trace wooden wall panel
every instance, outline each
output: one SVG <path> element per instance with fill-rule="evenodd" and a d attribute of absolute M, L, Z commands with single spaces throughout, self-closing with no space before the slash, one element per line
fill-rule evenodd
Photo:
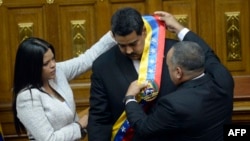
<path fill-rule="evenodd" d="M 82 36 L 80 50 L 85 51 L 105 33 L 110 29 L 110 22 L 112 14 L 119 8 L 128 6 L 136 8 L 143 14 L 153 14 L 154 11 L 161 10 L 172 13 L 178 20 L 205 39 L 212 47 L 221 59 L 223 64 L 227 66 L 234 76 L 235 84 L 234 106 L 233 119 L 233 123 L 250 124 L 250 76 L 250 56 L 248 55 L 250 52 L 250 32 L 249 34 L 250 26 L 249 20 L 250 18 L 250 0 L 21 0 L 3 0 L 0 6 L 0 41 L 3 45 L 0 45 L 1 53 L 0 58 L 1 62 L 0 77 L 0 122 L 4 131 L 6 141 L 19 141 L 26 140 L 26 136 L 17 137 L 15 133 L 14 128 L 11 107 L 11 93 L 13 74 L 13 67 L 17 46 L 20 42 L 19 29 L 18 24 L 23 23 L 32 23 L 32 35 L 43 38 L 53 44 L 55 48 L 57 62 L 74 57 L 76 54 L 74 51 L 78 46 L 75 34 L 79 32 Z M 235 61 L 227 60 L 227 48 L 226 44 L 227 34 L 227 22 L 225 16 L 229 12 L 240 12 L 239 21 L 240 35 L 242 54 L 242 59 Z M 89 101 L 90 76 L 91 70 L 89 72 L 70 82 L 75 96 L 77 112 L 80 112 L 88 107 Z M 77 25 L 78 21 L 84 29 L 78 29 L 71 26 Z M 176 38 L 174 35 L 167 32 L 167 37 Z"/>
<path fill-rule="evenodd" d="M 244 98 L 235 98 L 234 101 L 234 106 L 232 119 L 233 123 L 238 124 L 246 124 L 250 125 L 250 97 L 248 96 Z"/>
<path fill-rule="evenodd" d="M 3 6 L 0 6 L 0 27 L 0 34 L 1 32 L 0 39 L 1 44 L 0 47 L 1 53 L 0 58 L 1 62 L 0 75 L 0 105 L 8 103 L 11 101 L 10 95 L 11 89 L 11 71 L 10 60 L 9 56 L 10 48 L 8 38 L 6 35 L 8 35 L 9 32 L 7 28 L 6 30 L 7 24 L 7 23 L 3 21 L 7 21 L 6 8 L 3 8 Z"/>
<path fill-rule="evenodd" d="M 79 55 L 79 53 L 83 52 L 90 48 L 90 46 L 97 40 L 96 34 L 97 32 L 95 26 L 96 20 L 95 15 L 95 1 L 89 1 L 86 3 L 78 3 L 78 1 L 73 2 L 69 3 L 67 2 L 61 2 L 58 6 L 58 21 L 60 24 L 58 25 L 59 31 L 59 48 L 61 48 L 61 53 L 63 60 L 69 59 L 75 57 Z M 71 81 L 71 86 L 74 93 L 78 109 L 85 109 L 88 105 L 89 95 L 90 77 L 91 71 L 89 71 Z"/>
<path fill-rule="evenodd" d="M 216 0 L 215 3 L 216 18 L 215 22 L 216 40 L 216 45 L 217 49 L 216 51 L 221 60 L 234 75 L 242 75 L 249 74 L 249 69 L 250 65 L 249 64 L 250 60 L 249 55 L 249 32 L 245 32 L 249 30 L 249 1 L 243 0 Z M 235 56 L 234 60 L 231 56 Z"/>
<path fill-rule="evenodd" d="M 110 23 L 111 11 L 109 3 L 109 1 L 105 0 L 101 0 L 97 2 L 96 5 L 97 8 L 95 10 L 96 13 L 95 14 L 96 23 L 94 24 L 97 32 L 96 34 L 97 36 L 96 41 L 101 38 L 101 36 L 105 34 L 110 28 Z"/>
<path fill-rule="evenodd" d="M 41 4 L 42 3 L 33 3 L 29 5 L 25 4 L 24 5 L 20 4 L 21 5 L 15 4 L 10 1 L 10 3 L 3 3 L 1 10 L 2 11 L 4 16 L 1 16 L 3 21 L 2 23 L 4 27 L 3 28 L 1 33 L 2 33 L 3 37 L 2 39 L 4 44 L 3 45 L 3 56 L 1 56 L 3 61 L 4 69 L 1 70 L 1 75 L 3 75 L 3 77 L 1 77 L 1 86 L 0 91 L 2 91 L 1 95 L 0 96 L 0 102 L 3 103 L 11 101 L 11 97 L 12 95 L 11 91 L 12 87 L 13 73 L 14 68 L 15 54 L 17 47 L 21 40 L 21 34 L 19 33 L 23 33 L 26 31 L 20 31 L 21 27 L 28 23 L 33 25 L 32 26 L 32 35 L 35 36 L 39 36 L 43 37 L 43 8 Z M 18 5 L 18 7 L 14 7 L 17 6 Z"/>
<path fill-rule="evenodd" d="M 3 114 L 4 116 L 0 118 L 2 123 L 2 128 L 4 132 L 5 135 L 12 135 L 16 134 L 15 131 L 15 126 L 14 128 L 12 121 L 13 123 L 13 116 L 10 108 L 6 108 L 5 110 L 1 112 L 2 116 Z"/>
<path fill-rule="evenodd" d="M 163 7 L 162 0 L 153 0 L 155 1 L 150 0 L 146 0 L 145 2 L 146 10 L 148 14 L 153 14 L 153 12 L 163 9 Z"/>
<path fill-rule="evenodd" d="M 43 33 L 44 29 L 43 28 L 44 24 L 43 17 L 43 11 L 42 7 L 31 7 L 27 8 L 14 8 L 8 9 L 8 18 L 9 34 L 8 38 L 13 40 L 9 43 L 10 47 L 11 57 L 9 60 L 11 65 L 11 80 L 13 80 L 13 74 L 14 66 L 16 51 L 20 42 L 25 38 L 25 35 L 24 34 L 26 33 L 31 36 L 43 37 Z M 30 30 L 26 29 L 26 27 L 30 27 L 31 28 Z"/>
<path fill-rule="evenodd" d="M 133 1 L 129 0 L 125 0 L 122 2 L 117 2 L 117 0 L 113 0 L 110 2 L 114 2 L 110 4 L 111 8 L 112 15 L 117 9 L 119 9 L 123 7 L 132 7 L 136 9 L 141 12 L 141 13 L 146 14 L 146 9 L 145 4 L 143 0 Z M 110 16 L 110 20 L 111 22 L 111 18 Z"/>
<path fill-rule="evenodd" d="M 241 124 L 250 124 L 250 77 L 249 75 L 247 76 L 234 76 L 235 87 L 234 94 L 234 107 L 233 112 L 234 110 L 233 116 L 232 118 L 234 123 Z"/>
<path fill-rule="evenodd" d="M 248 76 L 234 76 L 235 88 L 234 92 L 235 94 L 235 98 L 238 98 L 243 99 L 249 97 L 250 97 L 250 75 L 246 75 Z"/>
<path fill-rule="evenodd" d="M 86 6 L 76 5 L 60 5 L 59 8 L 59 22 L 60 24 L 58 25 L 60 29 L 59 30 L 60 42 L 61 40 L 60 45 L 63 49 L 62 53 L 63 55 L 63 59 L 69 59 L 78 55 L 73 52 L 74 50 L 73 45 L 73 41 L 77 39 L 74 39 L 78 37 L 80 38 L 84 38 L 83 43 L 84 44 L 80 50 L 85 51 L 91 46 L 94 41 L 95 35 L 96 32 L 94 27 L 95 19 L 93 16 L 94 14 L 94 9 L 93 5 Z M 75 25 L 82 25 L 79 23 L 82 23 L 83 29 L 78 32 L 79 36 L 75 35 L 72 31 L 78 30 L 72 26 Z"/>
<path fill-rule="evenodd" d="M 171 0 L 164 0 L 162 6 L 163 4 L 163 9 L 161 10 L 169 12 L 174 15 L 177 19 L 178 20 L 185 26 L 191 29 L 193 30 L 191 31 L 197 32 L 196 22 L 197 24 L 196 18 L 197 20 L 196 11 L 196 1 L 194 0 L 186 0 L 181 1 Z M 167 32 L 167 37 L 171 38 L 175 38 L 177 37 L 173 34 L 169 32 Z"/>
<path fill-rule="evenodd" d="M 215 38 L 216 38 L 215 33 L 215 15 L 216 11 L 214 9 L 214 1 L 212 0 L 198 0 L 197 3 L 197 13 L 196 11 L 197 19 L 197 31 L 202 38 L 212 47 L 214 51 L 216 51 Z"/>
<path fill-rule="evenodd" d="M 45 39 L 55 47 L 56 60 L 58 61 L 63 60 L 63 56 L 62 51 L 63 50 L 58 43 L 62 41 L 59 39 L 60 34 L 59 33 L 59 26 L 60 24 L 58 20 L 58 13 L 59 15 L 58 9 L 58 5 L 53 3 L 54 4 L 46 4 L 48 3 L 44 4 L 44 12 L 43 16 L 45 20 L 44 27 L 44 39 Z"/>

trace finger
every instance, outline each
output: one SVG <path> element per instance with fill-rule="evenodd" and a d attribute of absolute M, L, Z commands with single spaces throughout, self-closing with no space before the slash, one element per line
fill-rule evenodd
<path fill-rule="evenodd" d="M 163 15 L 164 15 L 165 12 L 161 11 L 155 11 L 154 14 Z"/>
<path fill-rule="evenodd" d="M 143 88 L 147 86 L 148 85 L 148 81 L 146 81 L 142 82 L 142 84 L 140 86 L 140 88 Z"/>

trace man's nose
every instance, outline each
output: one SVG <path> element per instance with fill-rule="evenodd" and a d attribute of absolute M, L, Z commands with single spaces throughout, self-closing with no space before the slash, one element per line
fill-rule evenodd
<path fill-rule="evenodd" d="M 126 54 L 131 54 L 133 52 L 133 48 L 129 46 L 127 46 L 125 50 Z"/>

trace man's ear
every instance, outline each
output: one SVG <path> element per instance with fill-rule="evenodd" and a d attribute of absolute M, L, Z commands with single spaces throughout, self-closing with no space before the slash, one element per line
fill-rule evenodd
<path fill-rule="evenodd" d="M 183 76 L 183 72 L 181 68 L 180 67 L 176 67 L 176 77 L 177 79 L 181 79 Z"/>

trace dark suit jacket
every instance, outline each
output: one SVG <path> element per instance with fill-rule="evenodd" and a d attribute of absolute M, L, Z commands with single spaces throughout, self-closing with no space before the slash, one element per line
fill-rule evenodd
<path fill-rule="evenodd" d="M 230 72 L 222 65 L 217 57 L 205 42 L 192 32 L 190 32 L 186 35 L 184 40 L 193 40 L 200 44 L 204 51 L 206 56 L 205 69 L 205 76 L 194 80 L 188 81 L 178 86 L 177 90 L 160 98 L 157 102 L 153 110 L 154 110 L 150 115 L 146 116 L 136 102 L 131 102 L 126 105 L 127 116 L 130 123 L 134 128 L 138 134 L 145 137 L 147 136 L 151 137 L 156 136 L 160 138 L 157 140 L 180 141 L 223 141 L 223 125 L 229 123 L 230 124 L 233 106 L 233 95 L 234 83 Z M 138 137 L 136 141 L 140 140 Z"/>
<path fill-rule="evenodd" d="M 89 141 L 110 141 L 111 139 L 112 126 L 119 117 L 124 110 L 124 104 L 122 101 L 126 93 L 128 87 L 130 83 L 138 78 L 138 76 L 131 60 L 122 54 L 117 46 L 110 50 L 106 53 L 100 56 L 94 63 L 92 69 L 93 73 L 91 77 L 91 84 L 90 107 L 88 129 L 88 137 Z M 170 79 L 166 63 L 166 59 L 163 57 L 162 81 L 161 79 L 162 84 L 161 88 L 159 92 L 158 99 L 163 96 L 173 92 L 176 88 Z M 177 41 L 168 39 L 165 45 L 165 55 L 170 47 Z M 140 139 L 145 141 L 150 140 L 158 140 L 158 138 L 152 137 L 152 139 L 149 137 L 146 139 L 142 137 L 139 137 Z M 134 136 L 137 138 L 137 135 Z"/>
<path fill-rule="evenodd" d="M 99 57 L 93 64 L 92 68 L 91 85 L 90 106 L 88 126 L 88 137 L 89 141 L 111 141 L 112 126 L 123 112 L 125 107 L 123 101 L 125 95 L 129 85 L 131 82 L 138 79 L 138 75 L 133 65 L 132 60 L 125 56 L 121 53 L 117 45 L 110 50 Z M 163 62 L 162 77 L 162 82 L 165 86 L 161 87 L 159 94 L 159 96 L 169 93 L 176 89 L 169 77 L 168 70 L 166 65 L 166 61 L 165 57 Z M 169 50 L 172 45 L 178 41 L 169 39 L 165 43 L 165 53 Z"/>

